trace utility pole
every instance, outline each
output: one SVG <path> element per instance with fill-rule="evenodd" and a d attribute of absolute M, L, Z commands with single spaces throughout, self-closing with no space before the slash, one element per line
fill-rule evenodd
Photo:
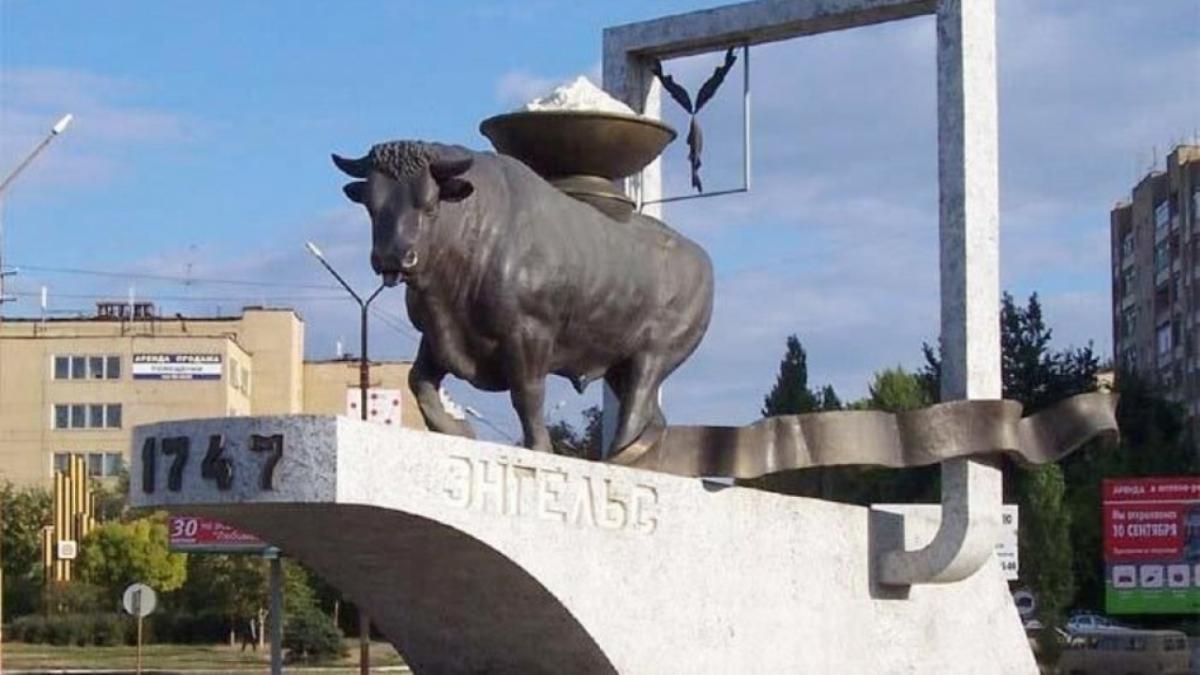
<path fill-rule="evenodd" d="M 3 232 L 3 199 L 4 191 L 13 183 L 16 178 L 52 141 L 68 127 L 74 117 L 70 114 L 66 114 L 56 122 L 47 135 L 0 183 L 0 319 L 2 319 L 4 303 L 13 301 L 17 298 L 5 294 L 5 280 L 7 276 L 16 274 L 16 270 L 5 270 L 3 263 L 4 259 Z M 0 550 L 0 673 L 3 673 L 3 635 L 2 631 L 3 617 L 3 579 L 2 550 Z M 0 533 L 4 532 L 4 520 L 3 506 L 0 504 Z"/>
<path fill-rule="evenodd" d="M 369 418 L 367 413 L 370 363 L 368 352 L 368 313 L 370 304 L 386 287 L 383 283 L 364 301 L 328 262 L 319 248 L 309 240 L 305 245 L 308 250 L 342 286 L 358 304 L 360 308 L 360 349 L 359 366 L 360 398 L 360 419 L 365 422 Z M 360 604 L 359 616 L 360 675 L 369 675 L 370 634 L 370 619 Z"/>

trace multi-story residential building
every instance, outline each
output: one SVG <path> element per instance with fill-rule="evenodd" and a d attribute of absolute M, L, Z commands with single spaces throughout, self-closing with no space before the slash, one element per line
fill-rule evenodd
<path fill-rule="evenodd" d="M 129 455 L 132 427 L 164 420 L 221 416 L 305 413 L 324 414 L 357 414 L 359 373 L 357 360 L 304 361 L 304 322 L 290 309 L 245 308 L 239 317 L 157 317 L 151 304 L 100 303 L 95 317 L 72 319 L 0 318 L 0 479 L 20 484 L 50 485 L 54 470 L 64 468 L 73 454 L 86 457 L 90 475 L 102 477 L 119 473 Z M 423 429 L 420 415 L 407 387 L 408 362 L 372 363 L 370 389 L 378 398 L 372 412 L 382 422 Z"/>
<path fill-rule="evenodd" d="M 1110 217 L 1112 276 L 1112 320 L 1114 360 L 1119 368 L 1140 373 L 1157 381 L 1170 398 L 1184 404 L 1193 418 L 1200 417 L 1200 145 L 1180 145 L 1168 155 L 1165 170 L 1149 173 L 1133 187 L 1131 199 L 1115 205 Z"/>

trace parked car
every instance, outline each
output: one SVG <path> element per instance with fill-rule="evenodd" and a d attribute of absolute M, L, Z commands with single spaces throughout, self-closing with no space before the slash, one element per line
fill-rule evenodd
<path fill-rule="evenodd" d="M 1068 632 L 1074 634 L 1076 633 L 1098 631 L 1117 631 L 1128 630 L 1127 628 L 1112 620 L 1098 614 L 1085 612 L 1073 615 L 1067 620 L 1066 627 Z"/>

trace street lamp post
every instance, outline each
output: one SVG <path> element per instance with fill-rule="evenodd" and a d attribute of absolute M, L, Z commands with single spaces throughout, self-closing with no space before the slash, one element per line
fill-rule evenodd
<path fill-rule="evenodd" d="M 359 369 L 360 391 L 360 419 L 364 421 L 368 419 L 367 413 L 370 364 L 368 354 L 368 313 L 370 304 L 382 291 L 387 286 L 381 283 L 364 301 L 351 287 L 324 257 L 322 252 L 312 241 L 307 241 L 305 245 L 307 249 L 353 298 L 360 306 L 360 348 Z M 365 611 L 359 606 L 360 675 L 369 674 L 369 641 L 370 623 Z"/>
<path fill-rule="evenodd" d="M 4 303 L 16 299 L 4 294 L 4 281 L 6 277 L 14 273 L 3 268 L 3 226 L 2 201 L 4 192 L 15 180 L 20 173 L 60 134 L 69 126 L 73 118 L 72 114 L 66 114 L 56 122 L 47 135 L 0 183 L 0 310 L 2 310 Z M 3 622 L 3 584 L 2 555 L 0 555 L 0 627 Z M 0 672 L 3 672 L 3 639 L 2 628 L 0 628 Z M 3 517 L 2 506 L 0 506 L 0 529 L 2 529 Z"/>

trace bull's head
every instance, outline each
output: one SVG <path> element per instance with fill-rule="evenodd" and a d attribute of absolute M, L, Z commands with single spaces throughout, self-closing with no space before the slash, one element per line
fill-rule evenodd
<path fill-rule="evenodd" d="M 423 260 L 428 259 L 429 233 L 436 224 L 442 202 L 458 202 L 470 196 L 474 189 L 470 182 L 460 177 L 472 166 L 473 158 L 460 148 L 431 144 L 402 142 L 375 147 L 366 157 L 348 160 L 335 154 L 331 157 L 339 169 L 358 180 L 345 185 L 343 189 L 349 199 L 365 206 L 371 218 L 373 246 L 370 260 L 373 270 L 382 276 L 384 284 L 391 286 L 416 274 Z"/>

